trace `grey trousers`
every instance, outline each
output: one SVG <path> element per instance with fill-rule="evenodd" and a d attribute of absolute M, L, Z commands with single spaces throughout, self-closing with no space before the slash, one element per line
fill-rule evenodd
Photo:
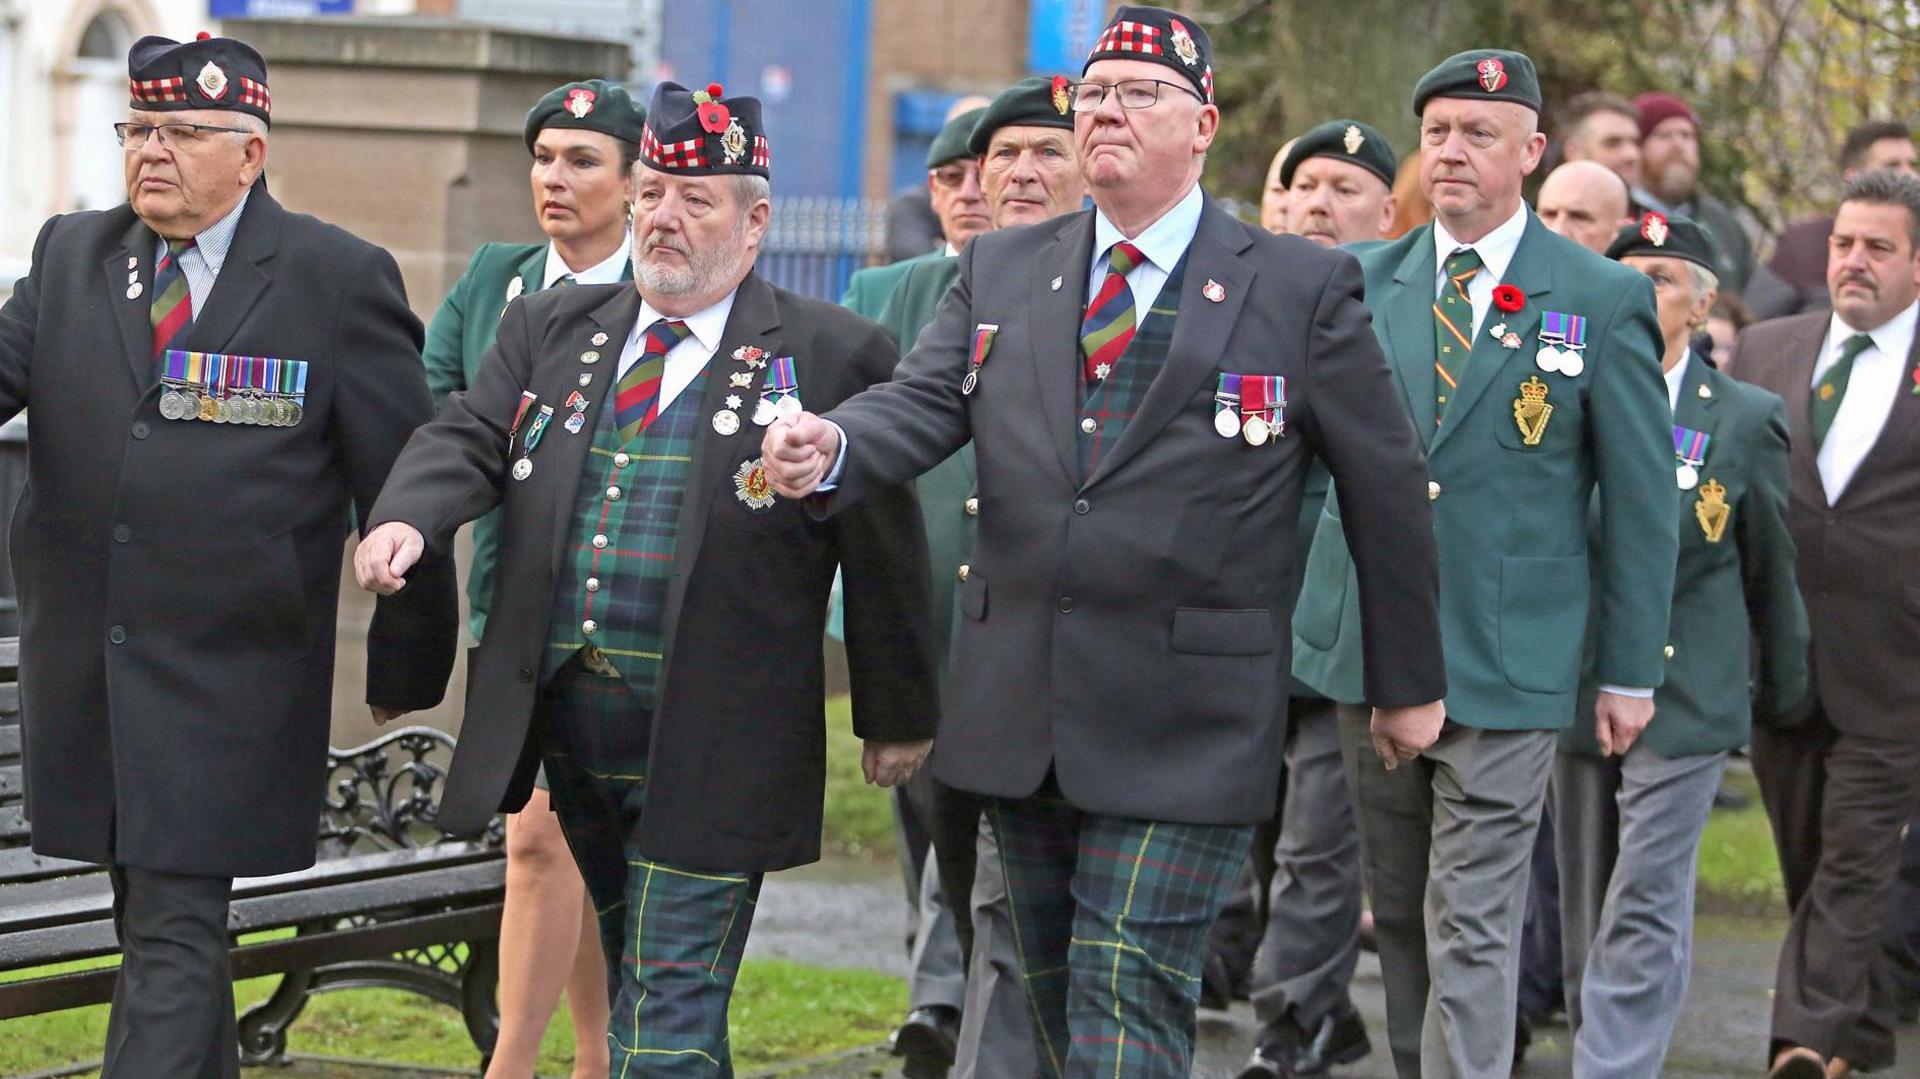
<path fill-rule="evenodd" d="M 978 862 L 972 898 L 973 948 L 966 980 L 966 997 L 952 1079 L 1027 1079 L 1042 1074 L 1035 1037 L 1035 1022 L 1017 954 L 1003 864 L 994 834 L 983 816 L 979 823 Z"/>
<path fill-rule="evenodd" d="M 933 1007 L 963 1008 L 966 989 L 966 978 L 952 911 L 944 895 L 936 860 L 929 856 L 924 860 L 918 896 L 918 912 L 914 942 L 909 961 L 910 977 L 909 1008 L 914 1009 Z"/>
<path fill-rule="evenodd" d="M 1269 915 L 1253 966 L 1252 1001 L 1260 1022 L 1271 1025 L 1290 1011 L 1299 1027 L 1310 1032 L 1328 1015 L 1350 1008 L 1349 988 L 1358 957 L 1362 888 L 1359 839 L 1341 755 L 1338 720 L 1331 701 L 1322 708 L 1295 712 L 1285 755 L 1287 782 L 1279 835 L 1273 850 L 1275 866 L 1268 905 Z"/>
<path fill-rule="evenodd" d="M 1400 1079 L 1507 1079 L 1511 1069 L 1516 1019 L 1519 946 L 1526 902 L 1531 855 L 1558 736 L 1551 731 L 1485 731 L 1449 722 L 1427 753 L 1388 772 L 1370 745 L 1368 708 L 1341 705 L 1338 732 L 1360 825 L 1363 864 L 1373 908 L 1387 1001 L 1389 1042 Z"/>
<path fill-rule="evenodd" d="M 1697 856 L 1702 835 L 1727 760 L 1726 752 L 1669 759 L 1638 743 L 1622 757 L 1603 758 L 1563 752 L 1555 763 L 1553 786 L 1568 1022 L 1574 1031 L 1574 1079 L 1658 1077 L 1690 977 Z"/>
<path fill-rule="evenodd" d="M 237 1079 L 240 1074 L 227 919 L 232 880 L 224 878 L 197 877 L 117 865 L 108 867 L 114 891 L 114 924 L 123 957 L 116 979 L 101 1072 L 103 1079 Z"/>

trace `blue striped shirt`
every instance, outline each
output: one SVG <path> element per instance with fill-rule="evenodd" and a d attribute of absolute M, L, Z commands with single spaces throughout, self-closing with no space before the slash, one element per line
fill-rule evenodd
<path fill-rule="evenodd" d="M 239 220 L 250 195 L 249 190 L 226 215 L 195 237 L 195 245 L 181 255 L 179 262 L 189 286 L 193 311 L 196 316 L 203 310 L 230 249 Z M 167 251 L 167 240 L 163 237 L 157 240 L 154 259 L 156 267 Z"/>

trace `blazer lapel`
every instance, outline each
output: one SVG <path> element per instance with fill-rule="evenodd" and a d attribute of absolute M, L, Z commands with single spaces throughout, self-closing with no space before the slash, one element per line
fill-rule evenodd
<path fill-rule="evenodd" d="M 139 392 L 157 384 L 157 373 L 152 354 L 153 333 L 151 313 L 155 253 L 159 239 L 138 217 L 134 217 L 117 250 L 102 263 L 115 320 L 122 341 L 124 355 Z M 134 274 L 141 290 L 130 299 L 127 295 L 129 273 Z"/>
<path fill-rule="evenodd" d="M 1511 315 L 1491 306 L 1473 338 L 1471 357 L 1444 418 L 1435 433 L 1431 448 L 1435 452 L 1463 423 L 1466 415 L 1502 374 L 1514 352 L 1493 338 L 1488 328 L 1504 321 L 1509 332 L 1521 338 L 1521 354 L 1538 345 L 1533 339 L 1544 309 L 1540 299 L 1552 292 L 1553 276 L 1544 237 L 1545 229 L 1529 211 L 1527 225 L 1501 283 L 1516 285 L 1526 296 L 1525 307 Z"/>
<path fill-rule="evenodd" d="M 1711 439 L 1717 426 L 1719 397 L 1713 385 L 1712 370 L 1699 354 L 1690 352 L 1677 401 L 1673 410 L 1673 421 L 1675 426 L 1688 428 L 1706 435 Z M 1702 473 L 1704 479 L 1705 467 L 1709 467 L 1718 454 L 1715 446 L 1709 441 Z"/>
<path fill-rule="evenodd" d="M 1235 324 L 1256 270 L 1239 255 L 1252 245 L 1243 228 L 1208 198 L 1185 258 L 1184 282 L 1173 334 L 1163 366 L 1150 383 L 1135 416 L 1086 482 L 1089 487 L 1121 466 L 1164 429 L 1190 403 L 1202 382 L 1218 373 Z M 1220 303 L 1206 298 L 1204 284 L 1216 280 L 1226 291 Z"/>
<path fill-rule="evenodd" d="M 194 351 L 225 352 L 236 330 L 272 281 L 269 264 L 277 252 L 281 224 L 286 212 L 268 194 L 263 184 L 258 184 L 250 194 L 235 231 L 234 238 L 203 310 L 197 310 L 186 340 Z"/>
<path fill-rule="evenodd" d="M 557 577 L 565 558 L 568 532 L 573 523 L 571 499 L 575 496 L 602 410 L 610 405 L 619 376 L 619 359 L 639 312 L 640 298 L 636 290 L 625 289 L 587 313 L 588 326 L 570 330 L 567 337 L 546 343 L 548 371 L 535 370 L 531 388 L 538 392 L 551 386 L 551 400 L 545 395 L 533 402 L 514 437 L 520 440 L 542 404 L 552 406 L 556 412 L 541 440 L 547 460 L 540 462 L 539 471 L 549 476 L 547 490 L 552 536 L 549 546 L 552 562 L 551 572 Z M 560 426 L 568 410 L 564 401 L 577 389 L 588 397 L 585 424 L 579 434 L 569 434 Z M 591 349 L 601 357 L 592 365 L 581 364 L 579 357 Z M 592 373 L 592 381 L 584 389 L 577 384 L 581 373 Z M 592 344 L 595 333 L 607 334 L 604 344 Z M 509 459 L 518 459 L 518 447 L 509 447 Z"/>
<path fill-rule="evenodd" d="M 1824 483 L 1819 473 L 1817 461 L 1818 450 L 1813 444 L 1810 425 L 1811 388 L 1814 369 L 1820 357 L 1830 318 L 1810 319 L 1803 336 L 1789 341 L 1785 367 L 1784 399 L 1789 426 L 1791 468 L 1797 473 L 1796 480 L 1805 485 L 1814 504 L 1828 505 Z"/>
<path fill-rule="evenodd" d="M 519 282 L 519 288 L 515 296 L 529 294 L 538 291 L 542 286 L 548 249 L 547 245 L 542 245 L 526 258 L 516 269 L 514 277 L 509 279 L 508 288 L 512 292 L 512 283 L 516 278 Z M 512 301 L 504 293 L 501 299 L 503 314 L 505 306 Z"/>
<path fill-rule="evenodd" d="M 1092 211 L 1083 211 L 1072 216 L 1056 231 L 1054 241 L 1035 258 L 1028 292 L 1033 298 L 1028 324 L 1029 336 L 1027 351 L 1033 366 L 1042 412 L 1041 420 L 1052 434 L 1060 464 L 1076 486 L 1080 480 L 1080 464 L 1074 429 L 1079 381 L 1079 330 L 1083 317 L 1094 227 Z"/>
<path fill-rule="evenodd" d="M 1916 334 L 1903 368 L 1891 407 L 1878 436 L 1842 492 L 1840 501 L 1844 502 L 1863 486 L 1871 487 L 1871 477 L 1880 470 L 1901 468 L 1900 451 L 1920 423 L 1920 396 L 1915 395 L 1920 386 L 1911 375 L 1920 361 L 1920 334 Z"/>
<path fill-rule="evenodd" d="M 1382 302 L 1383 324 L 1390 347 L 1386 350 L 1394 375 L 1424 446 L 1432 443 L 1435 433 L 1436 399 L 1434 361 L 1435 326 L 1433 313 L 1435 269 L 1431 224 L 1420 230 L 1393 277 L 1393 288 Z"/>

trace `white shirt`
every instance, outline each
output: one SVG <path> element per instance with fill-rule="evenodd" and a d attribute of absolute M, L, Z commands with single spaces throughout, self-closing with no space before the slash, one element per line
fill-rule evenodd
<path fill-rule="evenodd" d="M 1143 322 L 1173 269 L 1189 247 L 1196 232 L 1203 205 L 1203 194 L 1197 182 L 1183 198 L 1130 242 L 1141 250 L 1145 260 L 1127 275 L 1128 286 L 1134 298 L 1136 327 Z M 1109 271 L 1108 251 L 1113 245 L 1128 239 L 1096 206 L 1094 239 L 1086 296 L 1090 299 L 1097 294 Z"/>
<path fill-rule="evenodd" d="M 241 215 L 250 195 L 250 189 L 227 214 L 196 236 L 194 246 L 183 251 L 179 259 L 179 266 L 188 284 L 192 310 L 196 319 L 207 302 L 231 245 Z M 167 241 L 162 237 L 158 242 L 155 253 L 155 267 L 167 252 Z"/>
<path fill-rule="evenodd" d="M 1865 331 L 1874 343 L 1856 356 L 1842 401 L 1815 460 L 1830 505 L 1838 501 L 1853 476 L 1878 439 L 1905 378 L 1915 336 L 1920 303 L 1915 302 L 1881 326 Z M 1814 367 L 1809 392 L 1839 360 L 1843 343 L 1860 331 L 1844 323 L 1837 312 L 1830 318 L 1830 326 L 1822 352 Z"/>
<path fill-rule="evenodd" d="M 1482 261 L 1482 271 L 1469 281 L 1467 291 L 1473 312 L 1473 328 L 1468 337 L 1472 341 L 1481 330 L 1495 287 L 1502 281 L 1527 226 L 1528 210 L 1524 200 L 1511 217 L 1472 244 L 1463 244 L 1454 238 L 1439 219 L 1435 219 L 1432 235 L 1436 252 L 1434 294 L 1437 299 L 1446 283 L 1445 264 L 1458 248 L 1469 247 L 1478 253 Z"/>
<path fill-rule="evenodd" d="M 630 228 L 621 246 L 600 263 L 578 272 L 571 270 L 550 241 L 548 246 L 540 288 L 549 288 L 562 277 L 571 275 L 577 284 L 605 284 L 618 283 L 623 280 L 631 251 L 633 238 Z"/>
<path fill-rule="evenodd" d="M 1671 412 L 1676 410 L 1679 397 L 1692 357 L 1691 350 L 1687 350 L 1671 370 L 1664 373 L 1667 386 Z"/>
<path fill-rule="evenodd" d="M 723 332 L 737 293 L 737 288 L 709 307 L 685 317 L 690 333 L 668 352 L 662 377 L 658 410 L 664 412 L 709 362 L 722 343 Z M 640 357 L 644 332 L 657 320 L 667 318 L 643 299 L 638 317 L 623 348 L 616 371 L 616 382 Z"/>

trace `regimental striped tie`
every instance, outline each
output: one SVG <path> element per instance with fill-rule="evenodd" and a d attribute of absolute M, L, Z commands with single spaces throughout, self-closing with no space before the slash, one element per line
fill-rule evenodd
<path fill-rule="evenodd" d="M 1472 348 L 1473 312 L 1467 286 L 1483 267 L 1481 256 L 1471 248 L 1459 248 L 1445 262 L 1446 281 L 1433 307 L 1436 335 L 1436 389 L 1437 395 L 1436 426 L 1444 419 L 1450 401 L 1468 362 Z"/>
<path fill-rule="evenodd" d="M 1106 378 L 1133 338 L 1136 330 L 1135 301 L 1125 276 L 1144 261 L 1143 253 L 1134 245 L 1124 241 L 1112 245 L 1107 254 L 1109 271 L 1084 315 L 1081 337 L 1087 384 L 1091 386 Z"/>
<path fill-rule="evenodd" d="M 617 384 L 615 399 L 615 418 L 621 445 L 630 442 L 658 418 L 660 395 L 667 353 L 690 333 L 685 321 L 656 320 L 644 333 L 642 353 Z"/>
<path fill-rule="evenodd" d="M 167 252 L 156 265 L 150 314 L 153 329 L 152 342 L 152 356 L 157 360 L 166 350 L 184 347 L 181 342 L 192 325 L 194 315 L 189 284 L 178 262 L 183 253 L 194 245 L 194 239 L 166 241 Z"/>
<path fill-rule="evenodd" d="M 1813 388 L 1809 412 L 1810 430 L 1816 454 L 1821 448 L 1840 407 L 1848 386 L 1854 362 L 1861 353 L 1875 343 L 1868 334 L 1853 334 L 1842 343 L 1839 357 Z"/>

